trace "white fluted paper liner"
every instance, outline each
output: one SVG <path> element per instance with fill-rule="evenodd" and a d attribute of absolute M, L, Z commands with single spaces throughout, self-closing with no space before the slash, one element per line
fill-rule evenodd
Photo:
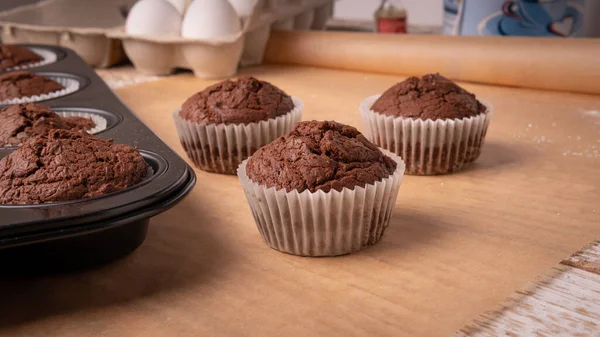
<path fill-rule="evenodd" d="M 186 153 L 199 168 L 205 171 L 235 175 L 237 168 L 241 162 L 261 147 L 288 133 L 301 119 L 303 107 L 302 101 L 292 96 L 294 109 L 288 113 L 268 120 L 246 124 L 200 124 L 182 119 L 179 115 L 180 108 L 173 112 L 173 117 L 181 142 L 184 146 Z"/>
<path fill-rule="evenodd" d="M 6 71 L 13 71 L 29 69 L 53 63 L 57 61 L 57 54 L 53 51 L 41 48 L 31 47 L 26 47 L 44 59 L 37 62 L 25 64 L 26 65 L 20 65 L 12 67 L 6 69 Z"/>
<path fill-rule="evenodd" d="M 97 114 L 85 112 L 73 111 L 64 111 L 56 110 L 54 112 L 62 117 L 80 117 L 90 119 L 95 123 L 95 127 L 86 131 L 90 134 L 96 134 L 103 131 L 107 128 L 107 120 L 103 117 Z"/>
<path fill-rule="evenodd" d="M 479 157 L 489 123 L 493 115 L 493 109 L 491 105 L 480 100 L 486 107 L 487 111 L 476 116 L 467 118 L 428 120 L 389 116 L 375 112 L 370 108 L 381 95 L 374 95 L 363 100 L 360 105 L 361 116 L 364 124 L 366 137 L 377 145 L 402 157 L 406 164 L 406 173 L 414 175 L 432 175 L 449 173 L 459 170 Z"/>
<path fill-rule="evenodd" d="M 363 187 L 356 186 L 353 191 L 345 187 L 341 192 L 334 190 L 324 192 L 320 190 L 313 193 L 307 190 L 302 192 L 294 191 L 288 192 L 284 189 L 268 188 L 253 181 L 246 174 L 247 159 L 240 166 L 237 172 L 259 231 L 266 243 L 274 249 L 294 255 L 307 256 L 334 256 L 348 254 L 375 244 L 380 240 L 389 224 L 404 172 L 405 167 L 401 158 L 386 150 L 381 150 L 398 164 L 395 172 L 389 177 Z"/>
<path fill-rule="evenodd" d="M 24 97 L 16 98 L 0 101 L 0 105 L 8 105 L 24 103 L 37 102 L 52 99 L 70 94 L 80 89 L 80 83 L 76 79 L 67 77 L 59 76 L 44 76 L 61 84 L 64 88 L 60 90 L 45 94 Z"/>

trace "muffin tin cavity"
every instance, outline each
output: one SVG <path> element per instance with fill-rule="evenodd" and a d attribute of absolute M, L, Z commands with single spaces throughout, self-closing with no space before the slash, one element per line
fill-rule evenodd
<path fill-rule="evenodd" d="M 69 107 L 57 107 L 52 109 L 54 112 L 63 117 L 80 117 L 92 119 L 96 126 L 92 129 L 87 132 L 95 135 L 110 129 L 116 125 L 121 121 L 121 118 L 115 114 L 105 111 L 94 109 L 87 108 Z"/>
<path fill-rule="evenodd" d="M 70 74 L 62 73 L 53 73 L 41 72 L 36 74 L 49 78 L 61 84 L 64 88 L 60 90 L 45 94 L 16 98 L 0 101 L 0 106 L 10 105 L 14 104 L 45 101 L 65 96 L 76 92 L 84 88 L 87 84 L 88 80 L 82 77 Z"/>
<path fill-rule="evenodd" d="M 62 54 L 49 48 L 37 47 L 25 47 L 43 58 L 42 61 L 16 66 L 4 70 L 9 71 L 26 70 L 47 65 L 57 62 L 61 58 L 65 56 Z"/>
<path fill-rule="evenodd" d="M 168 168 L 168 164 L 166 160 L 162 157 L 155 153 L 143 150 L 140 150 L 141 155 L 149 166 L 149 175 L 139 184 L 143 184 L 165 173 Z"/>
<path fill-rule="evenodd" d="M 24 204 L 20 205 L 0 204 L 0 209 L 7 208 L 25 208 L 66 205 L 83 202 L 93 201 L 111 197 L 137 188 L 150 182 L 165 173 L 168 168 L 168 164 L 165 159 L 157 154 L 147 151 L 140 150 L 140 153 L 148 165 L 148 174 L 142 181 L 135 185 L 125 189 L 100 196 L 91 198 L 82 199 L 60 202 L 56 202 L 40 204 Z M 16 149 L 12 149 L 10 150 L 0 150 L 0 159 L 8 155 Z"/>

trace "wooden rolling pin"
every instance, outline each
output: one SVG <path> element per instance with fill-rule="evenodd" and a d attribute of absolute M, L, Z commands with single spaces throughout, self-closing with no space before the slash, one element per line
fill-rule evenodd
<path fill-rule="evenodd" d="M 403 35 L 359 33 L 286 31 L 273 31 L 265 53 L 265 63 L 291 64 L 380 73 L 419 76 L 428 73 L 437 72 L 454 80 L 542 89 L 600 94 L 600 39 L 575 38 L 571 39 L 515 37 L 472 37 L 429 35 Z"/>

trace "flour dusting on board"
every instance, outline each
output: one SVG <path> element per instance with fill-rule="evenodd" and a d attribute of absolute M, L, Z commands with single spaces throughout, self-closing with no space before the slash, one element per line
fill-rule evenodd
<path fill-rule="evenodd" d="M 599 146 L 589 146 L 584 149 L 572 150 L 567 150 L 563 152 L 563 156 L 573 156 L 577 157 L 594 158 L 600 158 L 600 151 L 598 147 Z"/>
<path fill-rule="evenodd" d="M 578 142 L 575 148 L 570 148 L 562 151 L 562 155 L 567 156 L 587 158 L 600 158 L 600 146 L 589 144 L 585 145 L 586 139 L 580 135 L 567 135 L 565 139 Z M 556 142 L 560 143 L 562 139 L 552 139 L 544 135 L 534 135 L 534 130 L 539 129 L 538 126 L 531 123 L 527 123 L 524 130 L 510 133 L 511 137 L 516 140 L 522 140 L 529 141 L 535 144 L 551 144 Z M 598 118 L 596 124 L 600 124 L 600 110 L 584 110 L 583 112 L 585 116 L 592 116 Z M 557 127 L 557 123 L 553 122 L 550 126 Z M 534 146 L 535 149 L 541 151 L 541 147 Z M 595 141 L 600 144 L 600 138 Z"/>
<path fill-rule="evenodd" d="M 600 118 L 600 110 L 584 110 L 583 113 L 584 115 L 594 117 Z"/>
<path fill-rule="evenodd" d="M 544 143 L 553 143 L 553 141 L 547 137 L 545 136 L 535 136 L 532 138 L 533 142 L 535 142 L 539 144 Z"/>
<path fill-rule="evenodd" d="M 583 149 L 579 149 L 576 151 L 568 150 L 562 155 L 568 156 L 566 155 L 578 156 L 588 158 L 600 158 L 600 146 L 596 145 L 588 145 Z M 596 119 L 593 124 L 600 125 L 600 110 L 592 109 L 588 110 L 582 110 L 582 117 L 591 117 Z M 568 139 L 574 138 L 578 141 L 584 140 L 582 136 L 578 135 L 573 137 L 569 136 Z M 600 143 L 600 139 L 596 139 L 596 143 Z"/>

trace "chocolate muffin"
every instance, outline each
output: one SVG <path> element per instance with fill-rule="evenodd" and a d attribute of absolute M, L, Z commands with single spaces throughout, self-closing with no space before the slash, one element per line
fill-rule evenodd
<path fill-rule="evenodd" d="M 61 117 L 47 107 L 36 103 L 26 103 L 13 105 L 0 110 L 0 146 L 16 146 L 33 137 L 39 135 L 44 134 L 53 129 L 58 129 L 78 131 L 86 131 L 95 127 L 94 122 L 90 119 L 79 117 Z"/>
<path fill-rule="evenodd" d="M 1 71 L 18 66 L 22 66 L 38 62 L 43 61 L 43 58 L 29 49 L 27 48 L 16 45 L 0 45 L 0 71 Z"/>
<path fill-rule="evenodd" d="M 26 71 L 16 71 L 0 75 L 0 101 L 37 95 L 46 94 L 64 89 L 62 85 L 49 78 Z"/>
<path fill-rule="evenodd" d="M 341 192 L 345 188 L 353 190 L 355 186 L 363 187 L 367 184 L 372 184 L 392 174 L 397 166 L 396 162 L 384 154 L 372 143 L 365 138 L 356 128 L 335 122 L 323 122 L 311 121 L 300 123 L 288 134 L 261 148 L 249 158 L 247 166 L 248 177 L 259 184 L 280 189 L 284 189 L 288 192 L 294 190 L 301 192 L 308 190 L 314 194 L 318 189 L 328 193 L 331 189 Z"/>
<path fill-rule="evenodd" d="M 45 134 L 32 138 L 12 153 L 0 160 L 0 204 L 35 204 L 75 200 L 100 196 L 136 185 L 144 179 L 148 172 L 148 165 L 135 147 L 119 144 L 114 144 L 112 140 L 105 140 L 85 133 L 63 130 L 52 130 Z"/>
<path fill-rule="evenodd" d="M 227 80 L 213 85 L 191 96 L 173 116 L 184 148 L 188 155 L 200 169 L 210 172 L 234 174 L 240 163 L 262 146 L 285 134 L 301 119 L 302 103 L 270 83 L 251 77 L 243 77 L 237 80 Z"/>
<path fill-rule="evenodd" d="M 435 120 L 473 117 L 486 112 L 486 107 L 478 101 L 474 95 L 468 92 L 450 80 L 438 74 L 428 74 L 420 78 L 412 77 L 393 86 L 383 93 L 380 98 L 376 100 L 371 109 L 379 113 L 396 117 L 427 119 Z"/>
<path fill-rule="evenodd" d="M 381 147 L 400 155 L 406 163 L 407 174 L 420 175 L 430 175 L 450 173 L 458 170 L 473 162 L 479 157 L 487 129 L 492 115 L 491 106 L 482 104 L 475 96 L 448 79 L 438 74 L 429 74 L 420 78 L 412 77 L 393 86 L 381 95 L 367 98 L 361 105 L 361 114 L 367 130 L 367 137 Z"/>
<path fill-rule="evenodd" d="M 251 77 L 242 77 L 236 81 L 228 80 L 215 84 L 193 95 L 184 103 L 180 112 L 180 118 L 200 124 L 214 124 L 218 123 L 231 124 L 246 124 L 266 120 L 289 113 L 294 107 L 292 98 L 280 89 L 270 83 Z"/>
<path fill-rule="evenodd" d="M 238 168 L 238 174 L 260 233 L 267 244 L 274 249 L 295 255 L 308 256 L 331 256 L 347 254 L 372 245 L 380 240 L 389 224 L 404 170 L 404 164 L 398 156 L 380 150 L 353 127 L 333 122 L 312 122 L 300 122 L 290 133 L 261 148 Z"/>

